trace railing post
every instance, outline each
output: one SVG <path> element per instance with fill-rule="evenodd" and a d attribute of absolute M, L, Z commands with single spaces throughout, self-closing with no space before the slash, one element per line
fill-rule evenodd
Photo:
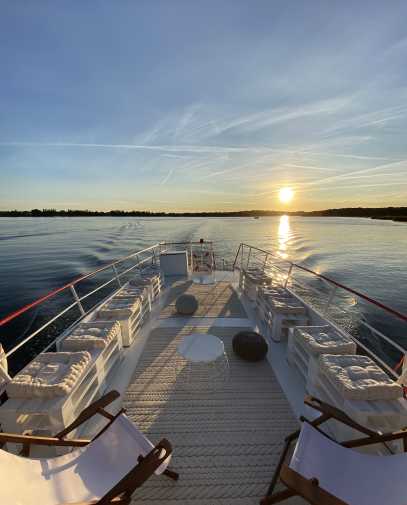
<path fill-rule="evenodd" d="M 79 308 L 81 315 L 83 316 L 85 315 L 85 311 L 80 300 L 76 291 L 73 285 L 70 285 L 70 289 L 75 300 Z"/>
<path fill-rule="evenodd" d="M 190 259 L 190 267 L 192 271 L 194 270 L 193 259 L 193 253 L 191 240 L 189 245 Z"/>
<path fill-rule="evenodd" d="M 251 255 L 252 248 L 250 246 L 249 250 L 248 255 L 246 268 L 248 269 L 249 268 L 249 264 Z"/>
<path fill-rule="evenodd" d="M 233 271 L 235 270 L 237 259 L 238 261 L 239 254 L 242 247 L 242 243 L 241 242 L 238 249 L 233 263 L 232 270 Z"/>
<path fill-rule="evenodd" d="M 268 259 L 268 253 L 266 253 L 266 254 L 263 266 L 263 273 L 265 270 Z"/>
<path fill-rule="evenodd" d="M 284 284 L 284 288 L 287 288 L 288 283 L 291 276 L 291 275 L 293 268 L 293 264 L 290 264 L 290 267 Z"/>
<path fill-rule="evenodd" d="M 324 313 L 326 314 L 331 304 L 336 293 L 337 287 L 338 286 L 333 286 L 332 288 L 328 299 L 323 310 Z"/>
<path fill-rule="evenodd" d="M 115 277 L 118 283 L 119 287 L 122 287 L 122 285 L 115 265 L 112 265 L 113 271 L 114 271 Z"/>

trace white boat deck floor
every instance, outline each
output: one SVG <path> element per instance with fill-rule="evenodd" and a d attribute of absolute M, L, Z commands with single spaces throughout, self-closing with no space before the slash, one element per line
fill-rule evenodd
<path fill-rule="evenodd" d="M 199 326 L 189 319 L 185 326 L 163 325 L 163 321 L 150 333 L 132 379 L 125 394 L 123 404 L 129 416 L 155 444 L 162 438 L 168 438 L 173 446 L 173 458 L 170 466 L 180 474 L 179 482 L 175 482 L 163 476 L 152 478 L 133 494 L 133 503 L 200 505 L 257 504 L 266 491 L 282 449 L 284 437 L 299 427 L 297 421 L 267 360 L 256 363 L 249 363 L 237 358 L 232 352 L 232 336 L 242 328 L 228 325 L 226 317 L 220 326 L 218 306 L 233 298 L 233 306 L 238 307 L 240 319 L 245 312 L 232 286 L 219 283 L 211 286 L 188 285 L 186 289 L 192 289 L 199 299 L 216 300 L 216 320 L 208 316 L 206 325 L 202 324 L 204 313 L 200 313 Z M 207 381 L 194 382 L 182 367 L 184 362 L 175 349 L 184 336 L 194 332 L 214 334 L 223 340 L 229 361 L 230 371 L 228 380 L 218 382 L 215 389 L 209 375 Z M 169 298 L 168 308 L 179 293 L 186 290 L 181 288 Z M 231 311 L 230 323 L 236 322 L 236 312 Z M 227 296 L 213 296 L 221 292 Z M 294 499 L 286 503 L 300 503 Z M 215 290 L 211 296 L 210 289 Z"/>

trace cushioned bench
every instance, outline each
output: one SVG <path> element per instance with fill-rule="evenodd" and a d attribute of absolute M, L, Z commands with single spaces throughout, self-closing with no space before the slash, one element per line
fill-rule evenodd
<path fill-rule="evenodd" d="M 373 360 L 366 356 L 356 355 L 339 355 L 321 354 L 319 358 L 310 362 L 309 373 L 309 392 L 313 395 L 334 405 L 345 411 L 351 418 L 363 425 L 375 430 L 384 431 L 394 431 L 407 426 L 407 410 L 406 401 L 403 397 L 403 388 L 389 377 Z M 354 436 L 353 430 L 339 424 L 332 426 L 335 436 L 346 439 Z"/>
<path fill-rule="evenodd" d="M 118 321 L 108 322 L 89 322 L 81 323 L 67 336 L 61 341 L 61 346 L 64 351 L 71 351 L 86 350 L 90 351 L 96 349 L 106 349 L 112 341 L 117 340 L 121 344 L 122 341 L 120 325 Z"/>
<path fill-rule="evenodd" d="M 240 271 L 239 286 L 242 291 L 251 302 L 255 302 L 257 297 L 257 292 L 260 287 L 265 286 L 272 286 L 272 277 L 260 269 L 254 268 L 252 269 L 243 269 Z"/>
<path fill-rule="evenodd" d="M 121 333 L 123 346 L 126 347 L 131 345 L 137 336 L 138 330 L 142 323 L 142 302 L 138 296 L 126 297 L 114 297 L 100 308 L 96 314 L 95 321 L 119 321 L 121 328 Z"/>
<path fill-rule="evenodd" d="M 311 359 L 316 359 L 322 354 L 356 354 L 356 343 L 347 335 L 339 332 L 331 326 L 326 325 L 324 326 L 296 326 L 290 329 L 288 337 L 287 359 L 289 363 L 296 367 L 302 375 L 308 386 L 308 372 L 309 364 Z"/>
<path fill-rule="evenodd" d="M 85 351 L 69 352 L 44 353 L 40 354 L 32 361 L 10 381 L 6 388 L 8 397 L 11 398 L 53 398 L 67 396 L 71 393 L 76 384 L 80 381 L 91 362 L 91 356 L 89 352 Z"/>
<path fill-rule="evenodd" d="M 308 321 L 307 311 L 304 305 L 286 289 L 281 288 L 263 289 L 258 290 L 257 305 L 259 316 L 264 326 L 266 336 L 277 342 L 288 337 L 289 328 L 299 325 L 306 325 Z"/>
<path fill-rule="evenodd" d="M 54 434 L 73 421 L 77 416 L 92 400 L 100 388 L 96 367 L 95 358 L 101 351 L 86 351 L 66 352 L 50 352 L 40 354 L 22 370 L 7 384 L 6 388 L 8 399 L 0 408 L 0 420 L 3 430 L 15 433 L 21 433 L 28 430 L 33 430 L 42 434 Z"/>

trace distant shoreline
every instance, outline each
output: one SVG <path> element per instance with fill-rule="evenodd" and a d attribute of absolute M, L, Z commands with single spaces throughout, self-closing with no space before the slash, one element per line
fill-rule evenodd
<path fill-rule="evenodd" d="M 317 211 L 279 211 L 257 210 L 232 211 L 228 212 L 161 212 L 139 211 L 127 211 L 115 210 L 107 211 L 77 210 L 35 209 L 24 211 L 14 210 L 0 211 L 0 217 L 140 217 L 250 217 L 256 218 L 263 217 L 287 215 L 292 216 L 315 217 L 363 217 L 367 218 L 407 222 L 407 207 L 399 207 L 365 208 L 360 207 L 356 208 L 349 208 L 329 209 Z"/>

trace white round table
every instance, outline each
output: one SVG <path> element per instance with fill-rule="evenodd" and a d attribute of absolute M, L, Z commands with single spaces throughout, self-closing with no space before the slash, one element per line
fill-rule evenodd
<path fill-rule="evenodd" d="M 214 335 L 202 333 L 194 333 L 186 336 L 178 346 L 177 349 L 178 354 L 183 357 L 186 361 L 185 365 L 182 370 L 182 374 L 186 374 L 185 379 L 185 384 L 193 384 L 199 382 L 203 387 L 216 388 L 228 378 L 229 374 L 229 365 L 223 342 L 221 339 Z"/>
<path fill-rule="evenodd" d="M 185 337 L 179 345 L 177 349 L 178 353 L 179 354 L 189 361 L 196 362 L 210 362 L 215 360 L 224 354 L 224 344 L 219 338 L 211 334 L 193 333 Z"/>

